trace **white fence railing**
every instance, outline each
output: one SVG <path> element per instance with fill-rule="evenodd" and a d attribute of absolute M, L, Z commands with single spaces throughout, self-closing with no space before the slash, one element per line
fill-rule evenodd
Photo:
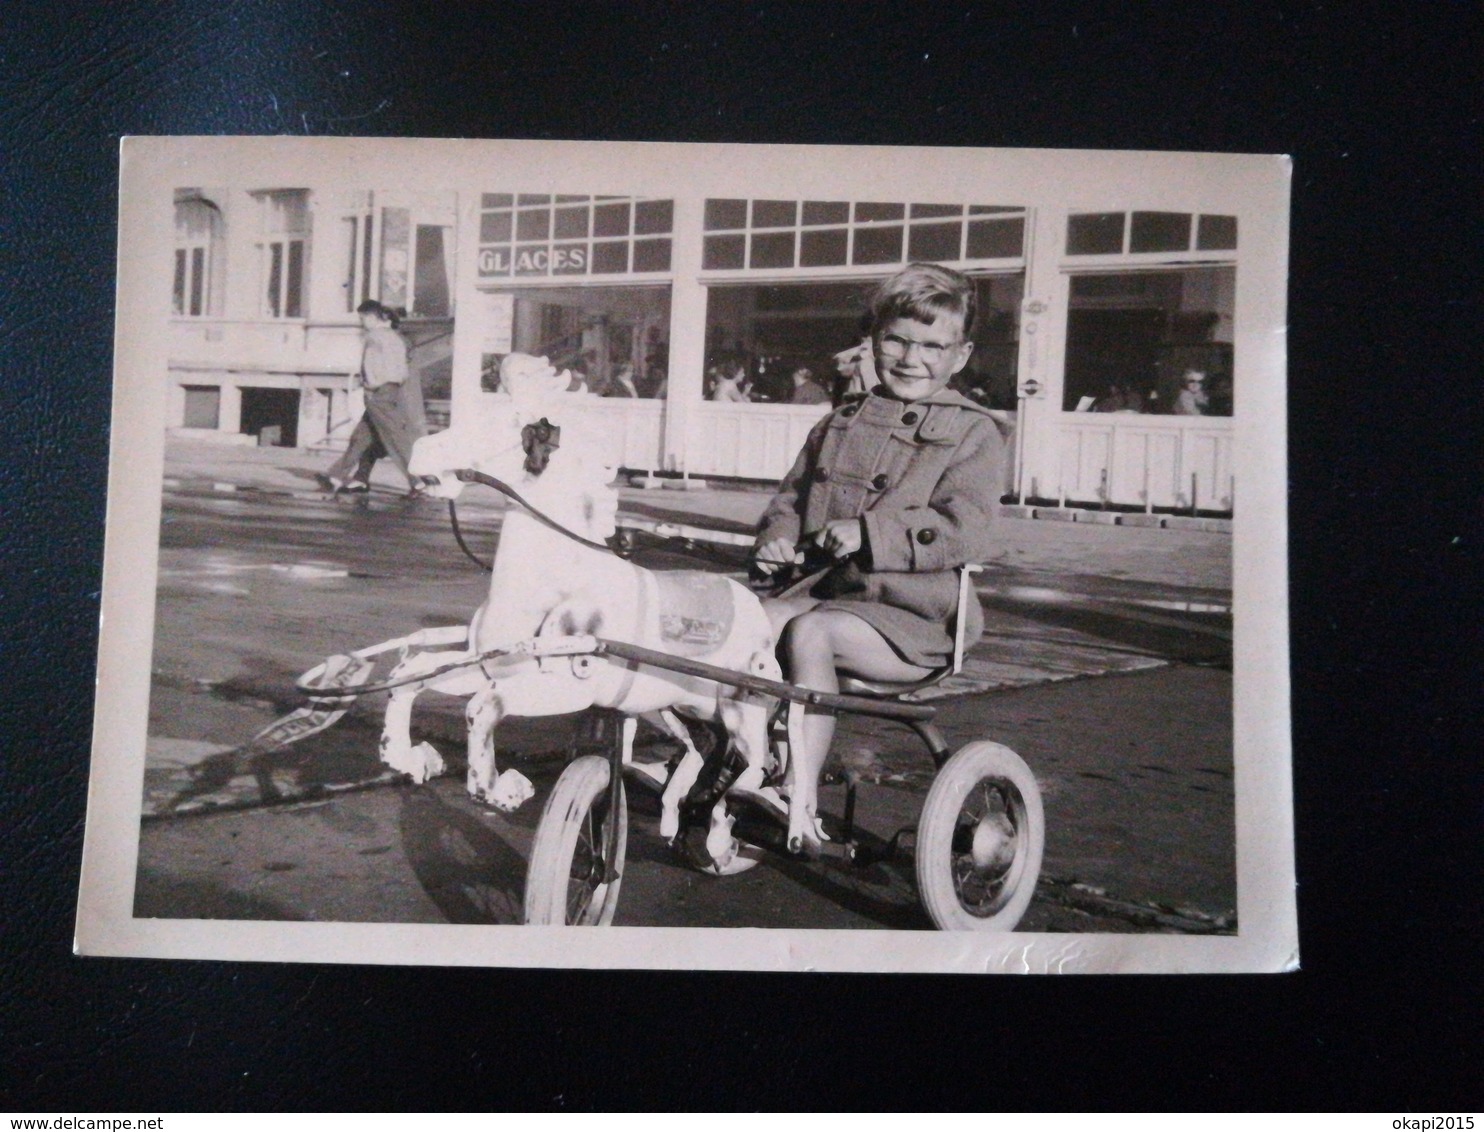
<path fill-rule="evenodd" d="M 1111 414 L 1067 414 L 1062 418 L 1058 474 L 1054 483 L 1037 482 L 1026 485 L 1026 495 L 1069 503 L 1185 509 L 1224 512 L 1234 512 L 1235 480 L 1232 462 L 1232 432 L 1230 419 L 1169 417 Z"/>

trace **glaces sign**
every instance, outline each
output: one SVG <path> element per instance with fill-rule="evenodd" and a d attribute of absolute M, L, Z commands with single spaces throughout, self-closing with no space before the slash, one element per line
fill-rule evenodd
<path fill-rule="evenodd" d="M 589 269 L 589 250 L 586 244 L 570 245 L 523 245 L 484 247 L 479 250 L 478 271 L 480 277 L 541 276 L 569 274 L 586 274 Z"/>

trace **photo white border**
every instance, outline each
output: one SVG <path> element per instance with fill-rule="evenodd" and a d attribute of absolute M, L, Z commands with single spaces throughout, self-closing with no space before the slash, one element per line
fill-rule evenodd
<path fill-rule="evenodd" d="M 121 150 L 115 366 L 96 711 L 75 948 L 82 955 L 467 966 L 1012 973 L 1282 971 L 1298 967 L 1290 760 L 1286 500 L 1286 313 L 1290 162 L 1281 156 L 1038 150 L 714 144 L 206 137 L 124 139 Z M 602 192 L 664 197 L 683 181 L 695 194 L 845 200 L 867 185 L 876 200 L 997 200 L 1001 180 L 1085 183 L 1098 189 L 1090 206 L 1159 208 L 1160 186 L 1178 187 L 1181 201 L 1205 183 L 1219 200 L 1241 199 L 1236 345 L 1244 376 L 1234 426 L 1233 461 L 1243 491 L 1234 524 L 1234 781 L 1237 840 L 1238 933 L 1234 936 L 1028 933 L 990 934 L 858 930 L 606 928 L 135 919 L 132 912 L 138 854 L 159 548 L 167 391 L 170 276 L 162 249 L 171 245 L 173 189 L 188 185 L 278 186 L 301 180 L 307 167 L 338 166 L 346 185 L 486 192 L 512 184 L 598 187 Z M 539 175 L 510 176 L 509 169 L 539 170 Z"/>

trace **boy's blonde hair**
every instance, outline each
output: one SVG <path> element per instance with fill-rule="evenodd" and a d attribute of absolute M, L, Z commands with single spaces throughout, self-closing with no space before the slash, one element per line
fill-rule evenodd
<path fill-rule="evenodd" d="M 973 281 L 958 271 L 933 263 L 912 263 L 880 284 L 870 295 L 868 306 L 873 334 L 888 322 L 898 318 L 909 318 L 930 324 L 945 312 L 961 317 L 963 338 L 967 340 L 973 328 L 977 307 L 977 298 Z"/>

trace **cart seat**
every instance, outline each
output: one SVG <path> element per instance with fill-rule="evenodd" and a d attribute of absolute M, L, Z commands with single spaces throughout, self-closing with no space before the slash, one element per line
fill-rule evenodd
<path fill-rule="evenodd" d="M 962 614 L 969 600 L 977 600 L 972 589 L 972 576 L 984 570 L 980 564 L 967 564 L 960 568 L 954 650 L 951 664 L 932 671 L 927 677 L 908 683 L 870 681 L 842 674 L 840 678 L 840 689 L 842 693 L 878 698 L 894 698 L 933 686 L 962 669 L 965 650 L 965 633 L 967 620 Z"/>

